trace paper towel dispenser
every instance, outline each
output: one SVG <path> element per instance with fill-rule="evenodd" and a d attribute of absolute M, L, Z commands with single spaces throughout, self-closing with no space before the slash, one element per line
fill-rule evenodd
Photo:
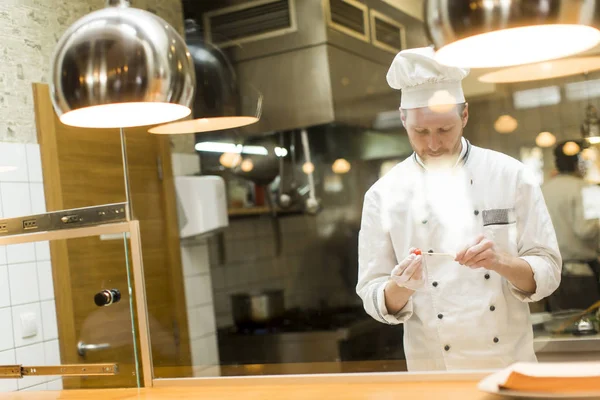
<path fill-rule="evenodd" d="M 224 180 L 218 176 L 176 176 L 175 183 L 178 206 L 178 212 L 180 235 L 181 238 L 191 238 L 199 236 L 203 236 L 217 232 L 228 227 L 228 217 L 225 184 Z"/>

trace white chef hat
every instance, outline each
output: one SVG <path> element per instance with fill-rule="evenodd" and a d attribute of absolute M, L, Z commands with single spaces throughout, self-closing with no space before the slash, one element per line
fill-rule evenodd
<path fill-rule="evenodd" d="M 387 74 L 387 81 L 391 88 L 402 90 L 401 101 L 401 109 L 408 109 L 430 107 L 434 105 L 459 104 L 465 102 L 461 81 L 470 73 L 469 69 L 460 68 L 442 65 L 435 60 L 433 48 L 428 47 L 403 50 L 398 53 L 394 59 Z"/>

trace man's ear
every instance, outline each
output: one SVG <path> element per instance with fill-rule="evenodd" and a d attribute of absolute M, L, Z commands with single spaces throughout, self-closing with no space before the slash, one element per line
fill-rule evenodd
<path fill-rule="evenodd" d="M 468 103 L 465 103 L 465 105 L 461 116 L 463 128 L 467 126 L 466 125 L 468 121 L 469 116 Z"/>
<path fill-rule="evenodd" d="M 406 128 L 406 115 L 403 109 L 400 109 L 400 115 L 403 127 Z"/>

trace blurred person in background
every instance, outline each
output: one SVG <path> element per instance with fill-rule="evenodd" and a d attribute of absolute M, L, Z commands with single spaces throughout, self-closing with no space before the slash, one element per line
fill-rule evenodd
<path fill-rule="evenodd" d="M 583 141 L 566 141 L 557 144 L 554 150 L 555 163 L 557 174 L 549 179 L 542 187 L 543 194 L 556 232 L 558 243 L 563 260 L 562 277 L 561 283 L 557 291 L 547 299 L 547 305 L 550 311 L 573 309 L 584 309 L 600 299 L 600 265 L 598 261 L 600 242 L 600 227 L 598 218 L 586 218 L 583 196 L 584 190 L 592 186 L 583 179 L 586 171 L 582 156 L 585 146 Z M 579 150 L 574 155 L 570 150 L 564 151 L 567 143 L 572 147 L 572 143 L 576 143 Z"/>

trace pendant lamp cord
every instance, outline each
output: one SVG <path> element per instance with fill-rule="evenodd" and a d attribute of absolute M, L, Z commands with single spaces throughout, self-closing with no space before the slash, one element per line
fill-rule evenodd
<path fill-rule="evenodd" d="M 120 128 L 121 149 L 122 157 L 123 170 L 125 190 L 126 200 L 126 217 L 127 221 L 131 221 L 133 218 L 133 209 L 131 199 L 130 182 L 128 164 L 127 158 L 126 143 L 126 139 L 124 129 Z"/>

